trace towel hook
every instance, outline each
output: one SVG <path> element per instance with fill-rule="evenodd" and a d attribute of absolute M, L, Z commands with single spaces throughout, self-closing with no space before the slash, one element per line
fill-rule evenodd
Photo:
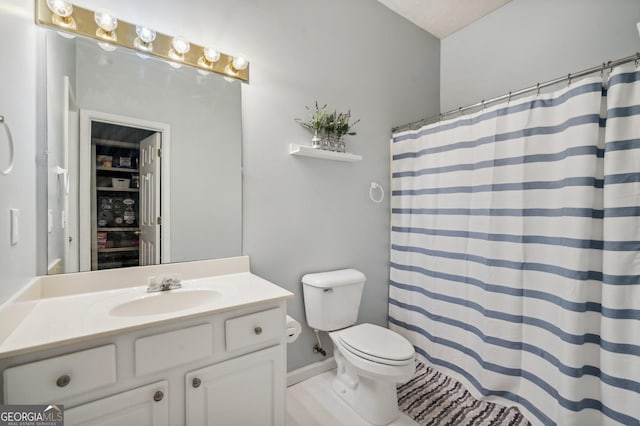
<path fill-rule="evenodd" d="M 369 192 L 370 197 L 373 202 L 377 203 L 381 203 L 384 199 L 384 191 L 383 187 L 379 184 L 375 182 L 371 182 Z M 381 197 L 377 198 L 374 196 L 374 190 L 376 190 L 377 189 L 381 190 L 380 191 L 380 196 Z"/>
<path fill-rule="evenodd" d="M 8 167 L 4 169 L 0 169 L 0 174 L 4 175 L 8 175 L 11 171 L 13 167 L 14 161 L 14 145 L 11 133 L 7 123 L 4 116 L 0 115 L 0 123 L 4 129 L 7 136 L 8 141 L 9 145 L 9 158 L 10 158 Z"/>

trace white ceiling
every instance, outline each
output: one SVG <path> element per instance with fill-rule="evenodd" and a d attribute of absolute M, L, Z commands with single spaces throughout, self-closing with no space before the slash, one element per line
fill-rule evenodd
<path fill-rule="evenodd" d="M 511 0 L 377 0 L 381 3 L 438 38 L 442 39 L 477 20 L 507 3 Z"/>

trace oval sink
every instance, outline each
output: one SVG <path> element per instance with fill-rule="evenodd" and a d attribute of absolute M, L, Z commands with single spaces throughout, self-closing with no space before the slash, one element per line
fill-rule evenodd
<path fill-rule="evenodd" d="M 200 289 L 192 290 L 173 290 L 149 294 L 127 302 L 125 302 L 114 307 L 109 311 L 109 315 L 119 317 L 127 317 L 153 315 L 168 313 L 193 308 L 211 303 L 221 297 L 221 293 L 214 290 Z"/>

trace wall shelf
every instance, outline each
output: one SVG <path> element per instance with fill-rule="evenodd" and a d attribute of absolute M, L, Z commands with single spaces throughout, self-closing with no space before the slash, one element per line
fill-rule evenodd
<path fill-rule="evenodd" d="M 139 143 L 116 141 L 102 139 L 92 138 L 92 143 L 99 146 L 119 148 L 138 150 L 140 149 Z"/>
<path fill-rule="evenodd" d="M 330 160 L 349 162 L 362 161 L 362 156 L 350 153 L 344 153 L 315 149 L 309 146 L 295 144 L 291 144 L 289 151 L 290 155 L 302 156 Z"/>
<path fill-rule="evenodd" d="M 136 175 L 139 171 L 139 169 L 135 168 L 128 168 L 110 167 L 98 166 L 97 165 L 96 170 L 101 171 L 117 172 L 136 173 Z"/>
<path fill-rule="evenodd" d="M 124 188 L 104 187 L 96 187 L 97 192 L 98 191 L 109 192 L 140 192 L 139 188 Z"/>
<path fill-rule="evenodd" d="M 137 247 L 116 247 L 112 248 L 99 248 L 97 249 L 98 253 L 107 253 L 126 252 L 130 252 L 137 251 L 140 249 Z"/>

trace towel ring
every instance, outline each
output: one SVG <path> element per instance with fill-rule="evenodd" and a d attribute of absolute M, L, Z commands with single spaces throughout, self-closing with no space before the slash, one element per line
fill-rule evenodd
<path fill-rule="evenodd" d="M 5 116 L 0 115 L 0 123 L 4 129 L 8 139 L 9 147 L 9 156 L 10 158 L 8 167 L 5 169 L 0 169 L 0 174 L 4 175 L 8 175 L 11 171 L 13 167 L 14 161 L 14 145 L 11 133 L 9 128 L 4 117 Z"/>
<path fill-rule="evenodd" d="M 369 194 L 372 201 L 376 203 L 381 203 L 384 199 L 384 191 L 383 187 L 379 184 L 375 182 L 371 182 L 370 187 Z M 374 196 L 374 190 L 376 190 L 377 189 L 381 190 L 380 191 L 380 196 L 381 197 L 377 198 Z"/>

